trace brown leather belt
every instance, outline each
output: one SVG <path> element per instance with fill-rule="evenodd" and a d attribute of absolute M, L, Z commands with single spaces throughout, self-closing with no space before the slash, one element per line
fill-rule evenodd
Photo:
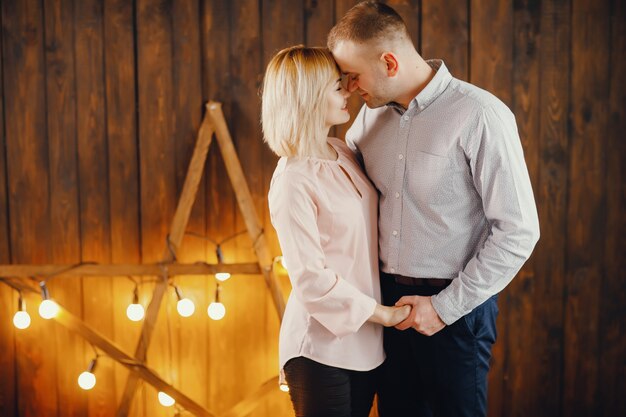
<path fill-rule="evenodd" d="M 396 283 L 404 285 L 421 287 L 425 286 L 430 287 L 446 288 L 452 281 L 452 279 L 425 278 L 416 278 L 397 275 L 390 275 L 393 277 Z"/>

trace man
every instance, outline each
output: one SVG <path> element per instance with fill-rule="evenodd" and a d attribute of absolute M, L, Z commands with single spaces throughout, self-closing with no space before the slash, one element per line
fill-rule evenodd
<path fill-rule="evenodd" d="M 530 255 L 539 237 L 538 217 L 514 117 L 508 108 L 493 95 L 470 84 L 453 78 L 441 60 L 425 60 L 416 52 L 402 18 L 389 6 L 373 2 L 362 2 L 353 7 L 329 33 L 328 46 L 346 77 L 348 91 L 360 93 L 365 103 L 346 136 L 347 143 L 362 159 L 368 174 L 379 191 L 379 250 L 383 299 L 387 305 L 412 305 L 411 315 L 395 328 L 385 329 L 385 349 L 387 354 L 379 395 L 379 412 L 382 417 L 419 416 L 486 416 L 487 376 L 492 345 L 496 338 L 497 295 L 513 278 Z"/>

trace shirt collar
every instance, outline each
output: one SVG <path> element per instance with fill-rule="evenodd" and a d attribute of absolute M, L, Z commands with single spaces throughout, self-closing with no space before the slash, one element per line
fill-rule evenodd
<path fill-rule="evenodd" d="M 442 60 L 438 59 L 433 59 L 425 61 L 436 71 L 432 79 L 418 95 L 411 100 L 407 110 L 417 106 L 421 109 L 424 109 L 428 106 L 440 95 L 445 91 L 452 79 L 452 76 Z M 390 103 L 388 104 L 402 114 L 405 112 L 405 109 L 397 103 Z"/>

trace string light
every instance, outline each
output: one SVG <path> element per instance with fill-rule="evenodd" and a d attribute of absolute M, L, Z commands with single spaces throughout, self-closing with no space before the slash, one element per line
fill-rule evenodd
<path fill-rule="evenodd" d="M 227 280 L 231 277 L 231 274 L 227 272 L 219 272 L 215 274 L 215 278 L 221 282 L 223 282 Z"/>
<path fill-rule="evenodd" d="M 279 389 L 284 392 L 289 392 L 289 387 L 286 383 L 282 383 L 279 385 Z"/>
<path fill-rule="evenodd" d="M 18 329 L 25 329 L 29 327 L 31 323 L 31 318 L 26 310 L 24 301 L 21 292 L 19 292 L 18 306 L 18 310 L 15 314 L 13 318 L 13 322 L 14 326 Z"/>
<path fill-rule="evenodd" d="M 60 310 L 60 308 L 58 304 L 49 298 L 49 292 L 44 280 L 40 284 L 42 296 L 43 300 L 39 307 L 39 313 L 41 317 L 48 320 L 53 318 L 57 315 Z"/>
<path fill-rule="evenodd" d="M 192 315 L 195 311 L 195 305 L 191 299 L 183 297 L 182 293 L 178 287 L 174 285 L 175 292 L 177 296 L 178 300 L 177 305 L 177 310 L 179 314 L 183 317 L 188 317 Z"/>
<path fill-rule="evenodd" d="M 215 297 L 215 301 L 211 303 L 208 307 L 207 312 L 210 318 L 214 320 L 221 320 L 225 316 L 226 310 L 224 305 L 220 302 L 219 297 L 221 289 L 219 283 L 217 283 L 216 288 Z"/>
<path fill-rule="evenodd" d="M 143 306 L 139 304 L 138 289 L 137 285 L 135 285 L 133 296 L 133 302 L 127 308 L 126 313 L 128 318 L 132 321 L 139 321 L 143 319 L 145 314 Z"/>
<path fill-rule="evenodd" d="M 219 281 L 223 282 L 227 280 L 231 277 L 231 274 L 227 272 L 219 272 L 215 274 L 215 278 Z M 223 255 L 220 244 L 216 244 L 216 254 L 217 260 L 220 265 L 224 263 Z"/>
<path fill-rule="evenodd" d="M 97 357 L 90 362 L 88 369 L 80 374 L 78 378 L 78 385 L 84 390 L 91 390 L 96 384 L 96 377 L 94 373 L 95 368 L 97 363 Z"/>
<path fill-rule="evenodd" d="M 175 402 L 174 398 L 173 398 L 167 394 L 159 390 L 158 395 L 158 399 L 161 405 L 166 406 L 164 407 L 169 407 L 174 406 Z"/>

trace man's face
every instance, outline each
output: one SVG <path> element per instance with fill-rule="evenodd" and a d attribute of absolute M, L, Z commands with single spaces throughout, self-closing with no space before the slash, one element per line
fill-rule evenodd
<path fill-rule="evenodd" d="M 374 55 L 368 46 L 356 44 L 350 41 L 342 41 L 337 44 L 332 53 L 340 68 L 345 79 L 345 87 L 350 93 L 357 92 L 363 99 L 369 108 L 376 108 L 387 104 L 393 100 L 393 97 L 389 90 L 390 85 L 389 80 L 386 74 L 386 68 L 384 62 Z"/>

